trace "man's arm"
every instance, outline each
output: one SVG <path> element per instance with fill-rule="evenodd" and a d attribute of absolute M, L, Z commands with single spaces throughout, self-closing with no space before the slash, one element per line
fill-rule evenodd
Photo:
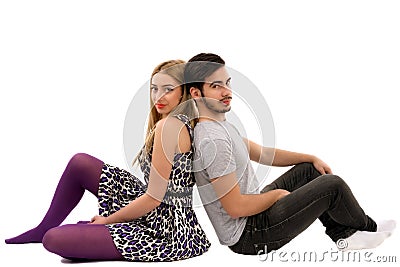
<path fill-rule="evenodd" d="M 241 194 L 239 186 L 237 180 L 236 172 L 231 173 L 211 180 L 212 184 L 217 196 L 226 212 L 233 218 L 237 218 L 246 216 L 250 216 L 261 212 L 269 208 L 277 201 L 288 194 L 290 193 L 286 190 L 280 189 L 272 190 L 265 193 L 259 194 Z"/>
<path fill-rule="evenodd" d="M 330 167 L 324 162 L 315 156 L 307 154 L 300 153 L 288 151 L 276 148 L 264 147 L 256 143 L 245 138 L 243 140 L 247 146 L 249 152 L 249 156 L 251 160 L 259 163 L 264 165 L 284 167 L 294 165 L 305 162 L 313 163 L 313 164 L 318 171 L 323 174 L 328 174 L 332 173 Z"/>

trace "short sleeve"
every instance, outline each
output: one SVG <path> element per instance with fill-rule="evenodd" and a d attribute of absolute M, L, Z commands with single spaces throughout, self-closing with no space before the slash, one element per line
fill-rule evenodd
<path fill-rule="evenodd" d="M 236 170 L 236 164 L 235 159 L 233 153 L 233 144 L 229 140 L 221 139 L 204 139 L 200 141 L 197 153 L 196 153 L 198 157 L 196 161 L 201 164 L 201 168 L 207 172 L 209 179 L 214 179 L 231 173 Z"/>

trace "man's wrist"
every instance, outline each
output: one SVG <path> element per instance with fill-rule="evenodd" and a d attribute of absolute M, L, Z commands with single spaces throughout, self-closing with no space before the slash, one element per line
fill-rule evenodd
<path fill-rule="evenodd" d="M 305 162 L 313 163 L 316 159 L 316 156 L 308 154 L 307 153 Z"/>

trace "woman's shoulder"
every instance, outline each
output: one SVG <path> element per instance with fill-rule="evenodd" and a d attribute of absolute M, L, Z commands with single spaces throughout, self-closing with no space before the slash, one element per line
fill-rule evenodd
<path fill-rule="evenodd" d="M 190 129 L 192 129 L 189 118 L 184 114 L 179 114 L 175 115 L 160 119 L 157 123 L 156 122 L 155 128 L 169 127 L 170 128 L 177 128 L 181 129 L 184 125 Z"/>
<path fill-rule="evenodd" d="M 177 145 L 178 147 L 183 148 L 188 147 L 188 150 L 191 146 L 192 134 L 191 128 L 188 128 L 186 123 L 179 119 L 174 116 L 169 116 L 158 121 L 155 126 L 155 139 L 159 140 L 159 144 L 163 143 L 168 145 L 173 146 Z"/>
<path fill-rule="evenodd" d="M 159 131 L 163 129 L 165 130 L 169 130 L 178 129 L 182 128 L 185 124 L 182 120 L 179 119 L 174 116 L 175 117 L 170 116 L 172 117 L 163 118 L 158 121 L 155 126 L 155 131 Z"/>
<path fill-rule="evenodd" d="M 164 118 L 160 120 L 156 123 L 155 128 L 154 130 L 156 135 L 161 135 L 165 136 L 165 134 L 170 137 L 178 136 L 182 137 L 182 134 L 185 133 L 191 137 L 193 133 L 192 134 L 192 129 L 190 126 L 190 124 L 183 121 L 175 116 L 169 116 L 171 117 Z"/>

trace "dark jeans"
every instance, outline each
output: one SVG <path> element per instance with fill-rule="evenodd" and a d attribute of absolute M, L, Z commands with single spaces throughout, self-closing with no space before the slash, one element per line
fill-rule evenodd
<path fill-rule="evenodd" d="M 335 242 L 340 239 L 348 237 L 358 230 L 363 231 L 376 231 L 377 227 L 376 223 L 368 216 L 364 212 L 353 195 L 347 184 L 339 177 L 335 175 L 321 175 L 314 167 L 312 163 L 303 163 L 293 167 L 273 182 L 265 187 L 261 192 L 265 192 L 276 189 L 285 189 L 291 193 L 278 201 L 268 209 L 258 214 L 248 217 L 246 226 L 238 242 L 234 245 L 230 246 L 231 250 L 237 253 L 255 255 L 258 253 L 267 253 L 273 250 L 277 250 L 286 244 L 306 229 L 318 218 L 326 228 L 326 234 Z"/>

